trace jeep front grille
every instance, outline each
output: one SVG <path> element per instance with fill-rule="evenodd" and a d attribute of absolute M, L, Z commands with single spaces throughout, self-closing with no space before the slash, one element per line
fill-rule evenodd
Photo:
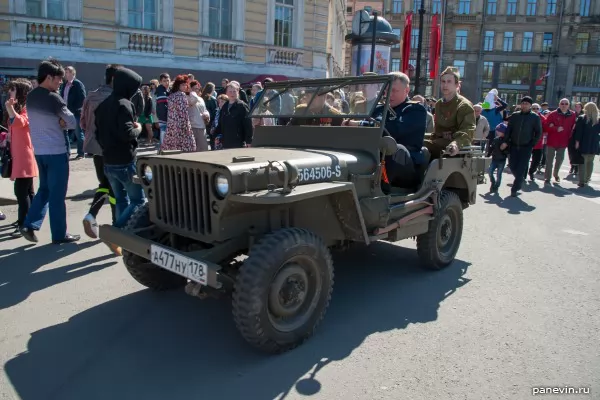
<path fill-rule="evenodd" d="M 209 173 L 194 169 L 171 165 L 158 165 L 153 168 L 156 188 L 154 193 L 156 217 L 161 224 L 167 227 L 172 227 L 192 233 L 203 235 L 207 235 L 211 233 L 210 188 Z"/>

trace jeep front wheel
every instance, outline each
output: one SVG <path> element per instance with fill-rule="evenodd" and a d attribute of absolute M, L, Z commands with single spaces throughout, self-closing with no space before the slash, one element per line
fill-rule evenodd
<path fill-rule="evenodd" d="M 454 260 L 459 248 L 462 236 L 463 226 L 463 211 L 462 204 L 458 195 L 454 192 L 445 190 L 441 192 L 438 211 L 434 219 L 429 222 L 429 227 L 428 232 L 417 237 L 417 252 L 421 260 L 423 267 L 428 269 L 439 270 L 451 264 Z"/>
<path fill-rule="evenodd" d="M 271 353 L 281 353 L 295 348 L 311 336 L 324 316 L 330 301 L 333 284 L 333 263 L 329 250 L 318 236 L 306 230 L 294 228 L 280 230 L 266 236 L 251 249 L 248 257 L 240 268 L 234 287 L 233 298 L 233 313 L 236 326 L 246 341 L 263 351 Z"/>
<path fill-rule="evenodd" d="M 135 280 L 144 286 L 156 291 L 164 291 L 184 287 L 187 281 L 186 278 L 180 276 L 163 269 L 153 264 L 147 259 L 139 256 L 123 249 L 123 259 L 126 269 Z M 124 229 L 126 231 L 134 231 L 149 227 L 151 224 L 149 214 L 149 207 L 147 202 L 137 208 L 128 221 Z"/>

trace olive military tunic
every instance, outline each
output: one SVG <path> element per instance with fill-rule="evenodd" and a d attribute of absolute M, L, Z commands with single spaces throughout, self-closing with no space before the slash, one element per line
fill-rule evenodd
<path fill-rule="evenodd" d="M 331 107 L 327 104 L 324 105 L 322 111 L 318 112 L 306 111 L 307 104 L 300 104 L 295 109 L 294 115 L 299 115 L 299 117 L 293 117 L 289 123 L 291 125 L 304 125 L 319 126 L 324 125 L 341 126 L 343 121 L 343 114 L 339 111 Z M 311 117 L 311 115 L 331 115 L 332 117 L 339 116 L 339 118 L 333 118 Z"/>
<path fill-rule="evenodd" d="M 446 148 L 451 142 L 455 141 L 458 145 L 459 149 L 471 145 L 476 127 L 474 109 L 472 104 L 468 99 L 458 94 L 452 100 L 448 101 L 441 99 L 436 102 L 435 107 L 435 115 L 434 132 L 431 139 L 425 141 L 425 145 L 429 150 L 432 156 L 437 158 Z M 444 132 L 451 132 L 451 135 L 445 137 Z"/>

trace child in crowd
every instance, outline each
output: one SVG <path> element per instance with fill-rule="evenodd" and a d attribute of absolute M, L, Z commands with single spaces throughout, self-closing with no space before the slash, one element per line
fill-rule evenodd
<path fill-rule="evenodd" d="M 490 144 L 488 148 L 488 158 L 491 154 L 492 160 L 490 167 L 489 174 L 491 183 L 490 192 L 493 193 L 497 193 L 501 182 L 503 172 L 506 165 L 506 161 L 510 150 L 507 148 L 503 150 L 499 147 L 502 145 L 504 136 L 507 128 L 507 123 L 504 121 L 497 125 L 495 129 L 496 136 L 495 137 Z M 494 172 L 496 172 L 496 179 L 494 176 Z"/>

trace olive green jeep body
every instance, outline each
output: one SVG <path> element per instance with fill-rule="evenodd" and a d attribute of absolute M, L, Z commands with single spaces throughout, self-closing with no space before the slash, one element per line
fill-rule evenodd
<path fill-rule="evenodd" d="M 273 118 L 275 125 L 255 127 L 252 147 L 245 148 L 139 157 L 137 161 L 138 178 L 149 201 L 136 211 L 124 229 L 101 225 L 100 239 L 122 247 L 125 266 L 138 283 L 157 290 L 183 288 L 193 296 L 231 296 L 237 328 L 249 343 L 267 352 L 282 352 L 295 347 L 311 336 L 327 308 L 333 288 L 333 265 L 330 249 L 356 243 L 368 244 L 380 240 L 393 242 L 416 237 L 418 254 L 425 268 L 440 269 L 452 263 L 460 246 L 463 223 L 463 210 L 476 202 L 477 185 L 483 182 L 490 160 L 477 149 L 462 149 L 459 156 L 432 158 L 426 153 L 427 163 L 420 169 L 418 186 L 404 188 L 389 187 L 382 182 L 383 158 L 396 148 L 394 138 L 382 136 L 384 127 L 314 126 L 288 124 L 297 114 L 271 113 L 268 104 L 290 92 L 300 100 L 306 91 L 322 96 L 342 88 L 355 94 L 364 88 L 377 86 L 378 102 L 389 110 L 389 98 L 386 93 L 392 79 L 388 75 L 317 80 L 290 81 L 269 84 L 251 112 L 251 118 Z M 345 114 L 344 118 L 369 119 L 375 107 L 365 112 Z M 312 113 L 311 117 L 327 120 L 327 116 Z"/>

